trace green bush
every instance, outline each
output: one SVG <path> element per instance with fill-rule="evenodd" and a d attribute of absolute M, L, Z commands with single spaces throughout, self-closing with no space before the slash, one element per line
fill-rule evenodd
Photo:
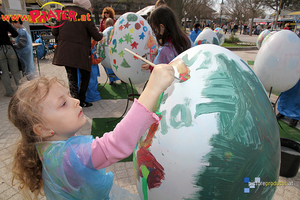
<path fill-rule="evenodd" d="M 234 43 L 241 42 L 239 38 L 234 36 L 234 34 L 230 34 L 232 35 L 228 38 L 229 39 L 225 38 L 225 43 Z"/>

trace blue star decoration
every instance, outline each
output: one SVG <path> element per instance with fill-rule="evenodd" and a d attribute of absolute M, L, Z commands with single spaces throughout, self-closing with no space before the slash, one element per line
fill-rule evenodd
<path fill-rule="evenodd" d="M 143 40 L 145 36 L 144 33 L 143 31 L 141 35 L 139 35 L 139 39 Z"/>

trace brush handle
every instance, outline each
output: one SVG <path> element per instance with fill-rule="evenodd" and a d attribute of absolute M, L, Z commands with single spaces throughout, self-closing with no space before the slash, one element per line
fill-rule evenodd
<path fill-rule="evenodd" d="M 123 48 L 126 49 L 124 50 L 130 53 L 140 59 L 153 67 L 157 66 L 156 65 L 140 56 L 137 54 L 136 54 L 128 49 L 127 48 Z M 176 67 L 173 67 L 175 72 L 177 72 L 178 75 L 177 68 Z M 180 79 L 178 77 L 174 76 L 174 78 L 180 81 Z"/>
<path fill-rule="evenodd" d="M 126 47 L 125 50 L 126 51 L 130 53 L 140 59 L 153 67 L 157 66 L 156 65 L 149 61 L 145 59 L 137 54 L 136 54 L 128 49 Z"/>

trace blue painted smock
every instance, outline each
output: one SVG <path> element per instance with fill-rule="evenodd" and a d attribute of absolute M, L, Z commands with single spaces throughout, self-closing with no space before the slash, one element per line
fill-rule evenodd
<path fill-rule="evenodd" d="M 131 194 L 127 191 L 113 184 L 114 173 L 110 172 L 106 173 L 105 168 L 98 170 L 94 169 L 91 157 L 91 149 L 94 138 L 91 136 L 73 136 L 67 140 L 57 141 L 49 141 L 36 144 L 39 157 L 42 162 L 43 166 L 42 174 L 44 191 L 47 198 L 52 200 L 87 199 L 93 200 L 122 199 L 138 199 L 138 195 Z"/>
<path fill-rule="evenodd" d="M 300 120 L 300 79 L 295 86 L 288 90 L 282 93 L 279 99 L 278 104 L 278 110 L 279 112 L 287 117 L 298 120 Z"/>
<path fill-rule="evenodd" d="M 164 46 L 160 46 L 158 50 L 158 52 L 153 62 L 155 65 L 160 64 L 167 64 L 169 63 L 178 55 L 172 43 L 168 42 L 166 42 Z"/>
<path fill-rule="evenodd" d="M 88 88 L 85 95 L 86 96 L 85 101 L 88 102 L 92 102 L 100 100 L 101 98 L 100 94 L 97 89 L 98 87 L 98 79 L 96 78 L 100 77 L 100 73 L 98 64 L 92 64 L 91 68 L 90 77 Z M 80 87 L 81 77 L 80 71 L 81 70 L 77 69 L 78 81 L 78 88 Z M 93 52 L 96 50 L 91 47 L 91 51 L 95 59 L 97 59 L 97 55 Z"/>
<path fill-rule="evenodd" d="M 15 44 L 19 42 L 19 37 L 21 36 L 25 36 L 27 39 L 26 45 L 24 47 L 20 49 L 16 49 L 18 55 L 20 59 L 24 70 L 28 80 L 30 80 L 36 77 L 37 76 L 37 72 L 35 67 L 34 65 L 33 52 L 32 41 L 31 37 L 24 27 L 23 27 L 18 30 L 18 35 L 15 40 Z"/>
<path fill-rule="evenodd" d="M 153 62 L 155 65 L 160 64 L 167 64 L 171 62 L 178 54 L 174 47 L 172 43 L 168 42 L 166 42 L 164 46 L 160 46 L 158 50 L 158 52 Z M 192 47 L 194 46 L 193 42 L 189 39 Z"/>

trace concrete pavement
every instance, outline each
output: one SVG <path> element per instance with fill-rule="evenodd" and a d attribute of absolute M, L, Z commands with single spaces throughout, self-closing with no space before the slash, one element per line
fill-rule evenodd
<path fill-rule="evenodd" d="M 0 85 L 0 163 L 0 200 L 4 200 L 8 199 L 13 200 L 18 200 L 23 199 L 18 191 L 16 186 L 11 186 L 11 174 L 10 170 L 11 168 L 12 154 L 15 149 L 15 142 L 19 139 L 20 135 L 18 131 L 8 122 L 7 115 L 7 108 L 10 98 L 4 96 L 5 92 L 2 82 Z M 91 131 L 92 118 L 113 117 L 120 117 L 125 109 L 127 99 L 123 99 L 119 100 L 101 100 L 94 102 L 92 107 L 86 108 L 82 108 L 87 119 L 87 122 L 83 128 L 78 132 L 78 135 L 89 135 Z M 115 175 L 114 182 L 121 187 L 127 189 L 133 193 L 137 193 L 137 191 L 132 162 L 123 162 L 114 164 L 106 169 L 106 171 L 112 171 Z M 273 200 L 293 200 L 300 199 L 300 172 L 293 178 L 289 178 L 279 177 L 280 182 L 284 181 L 288 183 L 293 183 L 293 186 L 285 186 L 277 187 Z M 46 59 L 40 60 L 40 67 L 41 75 L 51 75 L 59 77 L 67 82 L 67 77 L 64 68 L 52 65 L 51 60 L 53 55 L 47 55 Z M 258 50 L 247 51 L 233 51 L 245 61 L 250 60 L 255 60 Z M 253 36 L 239 35 L 239 33 L 236 35 L 239 36 L 243 42 L 256 42 L 257 36 Z M 100 75 L 99 82 L 104 83 L 107 78 L 102 67 L 100 65 Z M 136 85 L 137 90 L 141 93 L 144 83 Z M 276 96 L 272 95 L 270 100 L 275 101 Z M 45 197 L 41 197 L 38 199 L 46 199 Z"/>

